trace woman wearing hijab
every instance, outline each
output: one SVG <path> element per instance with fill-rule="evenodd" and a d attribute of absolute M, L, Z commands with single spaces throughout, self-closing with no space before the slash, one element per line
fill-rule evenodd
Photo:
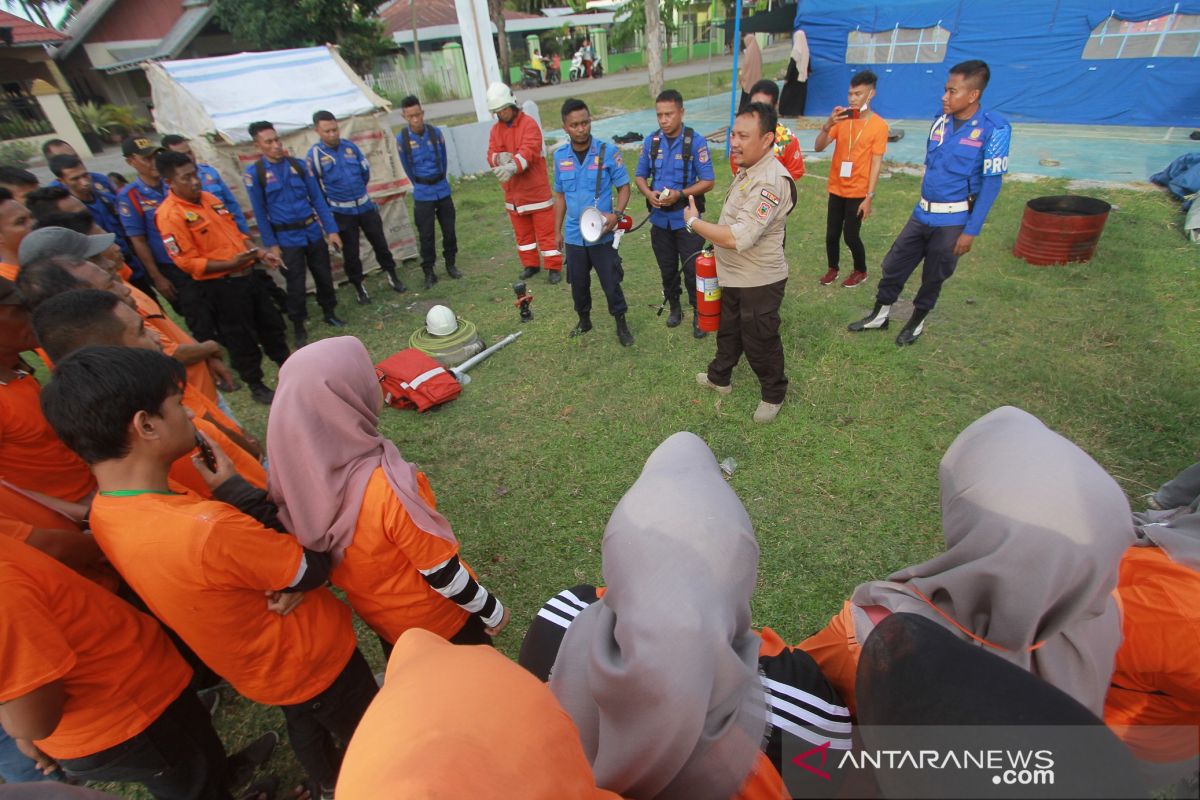
<path fill-rule="evenodd" d="M 779 113 L 781 117 L 800 117 L 804 115 L 806 102 L 810 57 L 806 35 L 803 30 L 797 29 L 793 34 L 793 44 L 779 102 Z"/>
<path fill-rule="evenodd" d="M 509 611 L 479 583 L 458 556 L 458 543 L 447 520 L 436 511 L 436 500 L 425 476 L 403 459 L 394 444 L 377 431 L 383 400 L 379 380 L 365 346 L 355 337 L 338 337 L 317 342 L 295 352 L 281 369 L 268 426 L 269 494 L 279 508 L 279 518 L 306 548 L 333 554 L 332 582 L 344 591 L 353 609 L 379 635 L 386 654 L 403 631 L 418 626 L 459 644 L 486 644 L 508 623 Z"/>
<path fill-rule="evenodd" d="M 739 105 L 739 113 L 741 113 L 749 103 L 751 89 L 762 78 L 763 70 L 763 56 L 755 35 L 747 33 L 743 37 L 744 50 L 741 59 L 739 70 L 739 82 L 741 89 L 741 95 Z"/>
<path fill-rule="evenodd" d="M 825 743 L 836 752 L 850 749 L 850 714 L 807 654 L 786 648 L 771 630 L 757 635 L 750 627 L 750 599 L 755 586 L 759 551 L 751 522 L 704 442 L 691 433 L 676 433 L 654 451 L 637 481 L 617 506 L 605 530 L 601 552 L 606 588 L 576 587 L 552 598 L 539 612 L 523 644 L 519 662 L 544 680 L 575 723 L 599 787 L 641 800 L 711 800 L 779 798 L 784 790 L 779 770 L 784 731 L 818 747 Z"/>
<path fill-rule="evenodd" d="M 384 684 L 364 716 L 348 748 L 335 794 L 339 800 L 377 800 L 381 798 L 521 798 L 525 800 L 620 800 L 619 796 L 598 788 L 581 748 L 575 726 L 545 686 L 492 648 L 456 647 L 425 631 L 412 629 L 401 636 L 388 663 Z"/>
<path fill-rule="evenodd" d="M 1133 540 L 1126 497 L 1113 479 L 1081 449 L 1022 410 L 1005 406 L 986 415 L 964 430 L 945 453 L 939 471 L 945 552 L 921 564 L 898 571 L 885 580 L 862 584 L 824 630 L 798 645 L 812 656 L 854 710 L 854 677 L 861 644 L 877 623 L 891 613 L 911 613 L 926 617 L 973 644 L 984 647 L 1063 690 L 1100 717 L 1121 636 L 1120 612 L 1113 597 L 1120 558 Z"/>

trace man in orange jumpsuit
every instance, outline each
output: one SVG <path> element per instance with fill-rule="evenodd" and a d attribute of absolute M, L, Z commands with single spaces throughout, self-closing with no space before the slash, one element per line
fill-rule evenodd
<path fill-rule="evenodd" d="M 503 186 L 506 206 L 514 230 L 520 262 L 525 268 L 520 276 L 523 281 L 540 271 L 543 262 L 548 272 L 548 283 L 555 284 L 561 280 L 563 257 L 557 246 L 557 236 L 553 206 L 544 153 L 542 133 L 536 121 L 519 109 L 510 88 L 502 83 L 494 83 L 487 90 L 488 107 L 499 119 L 490 132 L 487 160 L 488 164 Z"/>

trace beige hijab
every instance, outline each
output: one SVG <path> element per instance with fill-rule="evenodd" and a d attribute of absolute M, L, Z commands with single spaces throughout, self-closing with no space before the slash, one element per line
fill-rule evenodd
<path fill-rule="evenodd" d="M 743 91 L 749 93 L 751 89 L 763 76 L 763 55 L 754 34 L 745 34 L 743 37 L 744 51 L 741 56 L 741 65 L 739 70 L 741 77 L 741 87 Z"/>
<path fill-rule="evenodd" d="M 1047 680 L 1100 716 L 1121 637 L 1119 612 L 1113 597 L 1121 555 L 1134 541 L 1128 504 L 1117 483 L 1086 453 L 1023 410 L 1004 406 L 977 420 L 959 435 L 940 462 L 940 476 L 945 552 L 924 563 L 893 573 L 888 580 L 861 584 L 852 595 L 857 638 L 862 643 L 873 626 L 860 607 L 878 605 L 893 611 L 920 614 Z"/>
<path fill-rule="evenodd" d="M 790 54 L 791 59 L 795 62 L 798 73 L 798 80 L 803 83 L 807 81 L 808 75 L 810 53 L 807 41 L 806 35 L 803 30 L 797 29 L 793 34 L 793 42 Z"/>
<path fill-rule="evenodd" d="M 599 786 L 635 799 L 725 800 L 738 791 L 749 775 L 766 731 L 765 698 L 758 671 L 759 640 L 750 627 L 750 599 L 755 586 L 759 550 L 749 518 L 703 441 L 691 433 L 676 433 L 654 451 L 636 483 L 618 504 L 605 531 L 602 548 L 606 595 L 578 615 L 565 634 L 548 685 L 575 722 Z"/>

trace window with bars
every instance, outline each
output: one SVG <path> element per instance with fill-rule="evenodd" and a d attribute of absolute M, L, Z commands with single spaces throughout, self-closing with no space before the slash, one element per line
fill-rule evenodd
<path fill-rule="evenodd" d="M 1116 16 L 1111 16 L 1095 28 L 1089 36 L 1082 55 L 1084 60 L 1099 60 L 1172 57 L 1200 58 L 1200 15 L 1172 13 L 1167 15 L 1140 22 L 1123 20 Z"/>
<path fill-rule="evenodd" d="M 945 60 L 950 32 L 939 25 L 925 28 L 902 28 L 897 26 L 889 30 L 873 33 L 868 33 L 856 30 L 849 33 L 845 60 L 847 64 L 880 64 L 939 63 Z"/>

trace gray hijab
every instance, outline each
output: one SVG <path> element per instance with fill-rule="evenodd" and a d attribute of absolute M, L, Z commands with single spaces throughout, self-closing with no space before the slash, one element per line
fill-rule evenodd
<path fill-rule="evenodd" d="M 893 573 L 888 580 L 861 584 L 852 595 L 857 638 L 864 642 L 872 626 L 861 606 L 880 605 L 892 611 L 920 614 L 1047 680 L 1100 716 L 1121 637 L 1119 612 L 1113 597 L 1120 558 L 1134 540 L 1126 497 L 1112 478 L 1088 454 L 1023 410 L 1004 406 L 977 420 L 959 435 L 943 458 L 939 469 L 945 552 L 924 563 Z"/>
<path fill-rule="evenodd" d="M 759 551 L 751 522 L 736 495 L 725 482 L 713 454 L 698 436 L 679 432 L 660 445 L 649 458 L 640 477 L 617 506 L 605 530 L 602 549 L 606 594 L 578 615 L 565 634 L 548 685 L 576 724 L 599 786 L 631 798 L 725 799 L 737 792 L 749 775 L 766 731 L 765 698 L 758 671 L 759 638 L 750 629 L 750 599 L 755 587 Z"/>

